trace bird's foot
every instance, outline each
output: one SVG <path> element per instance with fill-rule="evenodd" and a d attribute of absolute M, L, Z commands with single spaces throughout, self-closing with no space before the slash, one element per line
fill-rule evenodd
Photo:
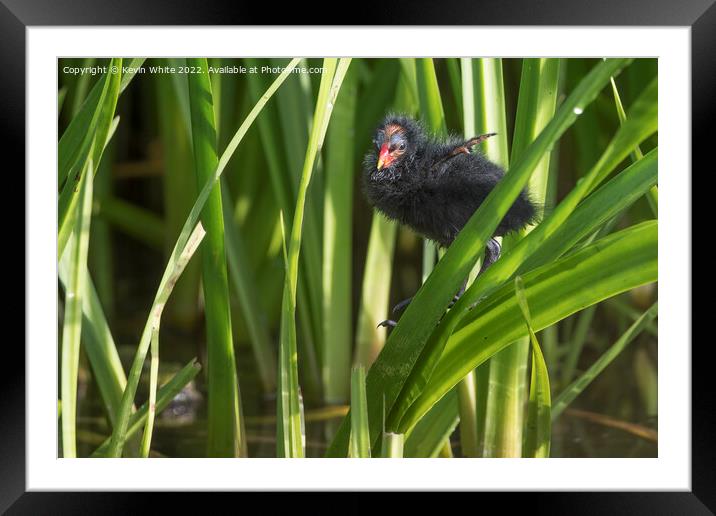
<path fill-rule="evenodd" d="M 478 275 L 483 273 L 487 268 L 497 261 L 501 254 L 501 245 L 494 238 L 490 238 L 486 243 L 484 256 L 482 265 Z"/>
<path fill-rule="evenodd" d="M 410 297 L 398 303 L 392 308 L 392 312 L 394 315 L 405 309 L 410 302 L 412 301 L 413 297 Z M 464 284 L 460 291 L 455 295 L 453 299 L 447 307 L 450 308 L 456 303 L 464 291 L 465 289 Z"/>
<path fill-rule="evenodd" d="M 412 296 L 403 300 L 395 305 L 392 309 L 392 313 L 395 315 L 406 308 L 408 304 L 412 301 L 413 297 Z M 393 327 L 397 326 L 397 322 L 391 319 L 386 319 L 378 324 L 377 327 Z"/>
<path fill-rule="evenodd" d="M 392 309 L 392 314 L 396 314 L 405 309 L 409 303 L 413 300 L 413 296 L 403 300 L 395 305 Z"/>
<path fill-rule="evenodd" d="M 411 297 L 401 301 L 395 305 L 392 309 L 392 313 L 395 315 L 406 308 L 409 305 L 413 298 L 413 295 Z M 450 309 L 456 303 L 464 292 L 466 287 L 466 281 L 461 287 L 458 293 L 453 298 L 448 306 Z M 397 324 L 394 320 L 387 319 L 378 324 L 378 327 L 395 327 Z"/>
<path fill-rule="evenodd" d="M 485 249 L 485 254 L 481 268 L 478 274 L 479 276 L 500 257 L 501 251 L 501 246 L 493 237 L 487 241 Z M 467 280 L 465 280 L 460 289 L 448 305 L 448 309 L 452 308 L 464 293 L 467 285 Z M 412 301 L 413 296 L 400 302 L 393 307 L 392 313 L 396 314 L 404 309 Z M 378 324 L 377 327 L 393 327 L 397 326 L 397 322 L 390 319 L 386 319 Z M 468 310 L 472 310 L 481 300 L 469 305 Z M 492 134 L 487 135 L 482 135 L 481 138 L 493 135 Z"/>

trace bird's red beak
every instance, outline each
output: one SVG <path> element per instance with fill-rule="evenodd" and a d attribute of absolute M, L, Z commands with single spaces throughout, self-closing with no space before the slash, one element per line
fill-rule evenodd
<path fill-rule="evenodd" d="M 377 165 L 377 169 L 379 170 L 390 165 L 394 158 L 390 155 L 389 151 L 388 144 L 383 144 L 380 150 L 379 155 L 379 159 Z"/>

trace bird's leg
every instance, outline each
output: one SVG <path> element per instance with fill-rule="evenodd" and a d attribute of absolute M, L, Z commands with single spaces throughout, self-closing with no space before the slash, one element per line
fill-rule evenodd
<path fill-rule="evenodd" d="M 500 257 L 501 251 L 501 247 L 499 243 L 492 237 L 486 244 L 484 258 L 478 275 L 481 274 Z"/>
<path fill-rule="evenodd" d="M 490 238 L 486 243 L 484 257 L 478 276 L 484 272 L 487 268 L 497 261 L 501 253 L 501 246 L 494 238 Z M 400 302 L 393 308 L 392 312 L 394 314 L 403 309 L 412 301 L 413 297 L 410 297 Z M 466 290 L 467 278 L 463 283 L 460 289 L 451 302 L 448 308 L 451 308 L 458 300 Z M 398 323 L 390 318 L 379 323 L 377 327 L 395 327 Z"/>
<path fill-rule="evenodd" d="M 459 299 L 464 293 L 466 289 L 467 285 L 468 279 L 467 277 L 462 284 L 461 287 L 458 292 L 454 297 L 450 304 L 449 303 L 448 308 L 452 308 L 452 307 Z"/>
<path fill-rule="evenodd" d="M 411 297 L 404 300 L 395 305 L 392 310 L 392 313 L 395 314 L 404 309 L 412 301 L 413 297 L 412 295 Z M 448 306 L 449 309 L 457 302 L 460 297 L 465 292 L 467 283 L 467 278 L 461 286 L 461 287 Z M 398 324 L 394 320 L 388 319 L 378 324 L 378 327 L 389 327 L 387 326 L 394 327 Z"/>
<path fill-rule="evenodd" d="M 484 257 L 478 276 L 481 274 L 499 258 L 501 253 L 501 246 L 494 238 L 490 238 L 486 243 Z M 460 289 L 447 308 L 451 308 L 458 300 L 466 290 L 467 278 L 463 283 Z M 404 308 L 412 301 L 413 297 L 411 297 L 402 301 L 395 306 L 392 311 L 395 314 Z M 395 327 L 398 323 L 390 318 L 379 323 L 377 327 Z"/>
<path fill-rule="evenodd" d="M 501 247 L 498 241 L 491 237 L 486 243 L 483 261 L 480 270 L 477 275 L 478 277 L 489 267 L 497 261 L 501 253 Z M 482 299 L 478 299 L 467 308 L 471 310 L 477 306 Z"/>
<path fill-rule="evenodd" d="M 408 298 L 401 301 L 395 305 L 392 309 L 392 313 L 395 314 L 405 309 L 412 300 L 414 296 Z M 460 289 L 451 302 L 450 307 L 455 303 L 464 292 L 466 288 L 467 280 L 462 284 Z"/>

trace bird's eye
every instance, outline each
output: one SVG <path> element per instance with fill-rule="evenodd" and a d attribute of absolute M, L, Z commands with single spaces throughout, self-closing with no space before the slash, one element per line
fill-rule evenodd
<path fill-rule="evenodd" d="M 402 150 L 401 151 L 405 149 L 405 143 L 401 142 L 398 146 L 398 150 Z"/>

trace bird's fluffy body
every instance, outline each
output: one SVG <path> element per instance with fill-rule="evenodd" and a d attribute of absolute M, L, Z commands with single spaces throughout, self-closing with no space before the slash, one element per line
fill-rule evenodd
<path fill-rule="evenodd" d="M 449 246 L 463 227 L 503 176 L 505 171 L 478 152 L 455 151 L 465 144 L 464 140 L 454 137 L 439 139 L 428 136 L 420 123 L 405 116 L 389 115 L 377 129 L 373 148 L 364 158 L 363 190 L 369 202 L 388 217 L 408 226 L 417 232 L 445 247 Z M 524 189 L 520 194 L 499 225 L 493 236 L 501 236 L 511 231 L 519 230 L 534 221 L 536 210 L 527 193 Z M 404 151 L 399 153 L 388 166 L 379 169 L 377 165 L 382 144 L 387 142 L 395 145 L 404 144 Z"/>

